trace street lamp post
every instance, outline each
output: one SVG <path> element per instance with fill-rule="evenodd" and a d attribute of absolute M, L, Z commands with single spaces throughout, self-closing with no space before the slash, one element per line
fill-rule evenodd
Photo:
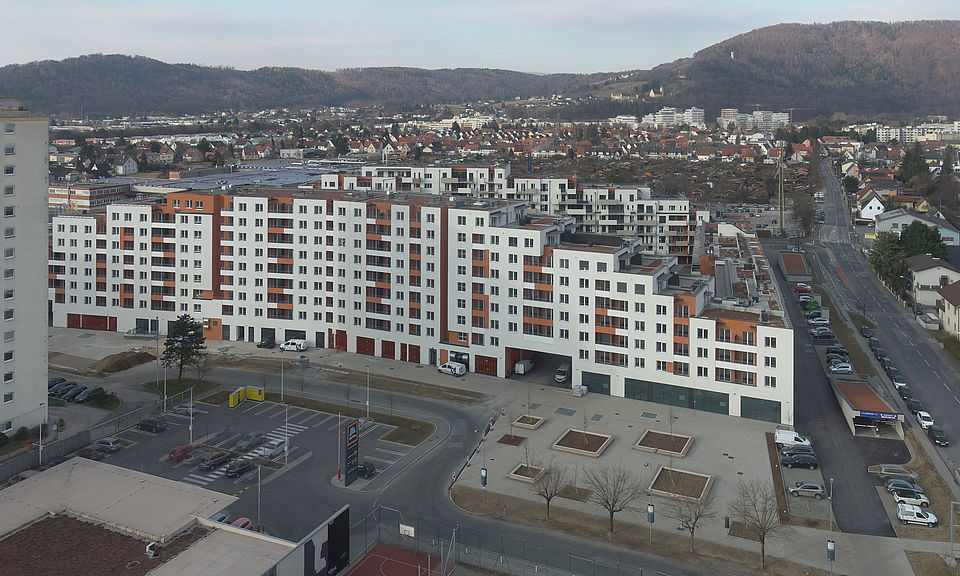
<path fill-rule="evenodd" d="M 829 504 L 829 527 L 827 545 L 827 556 L 829 563 L 830 576 L 833 576 L 833 564 L 835 557 L 835 542 L 832 537 L 832 507 L 834 478 L 830 477 L 830 492 L 828 498 Z"/>
<path fill-rule="evenodd" d="M 193 442 L 193 413 L 194 409 L 193 400 L 193 388 L 190 389 L 191 397 L 190 395 L 189 414 L 190 418 L 189 427 L 190 440 L 189 442 L 192 446 Z"/>
<path fill-rule="evenodd" d="M 370 418 L 369 414 L 370 412 L 370 369 L 369 364 L 366 367 L 366 417 L 368 421 Z"/>
<path fill-rule="evenodd" d="M 285 415 L 284 438 L 284 465 L 286 468 L 288 461 L 287 463 L 288 453 L 289 439 L 288 416 L 288 411 L 289 405 L 285 405 Z"/>
<path fill-rule="evenodd" d="M 41 402 L 40 406 L 41 416 L 41 420 L 40 424 L 38 428 L 39 432 L 38 453 L 38 465 L 42 467 L 42 452 L 43 448 L 42 441 L 42 428 L 46 420 L 44 413 L 44 408 L 46 404 Z"/>
<path fill-rule="evenodd" d="M 281 357 L 281 403 L 285 402 L 284 401 L 284 362 L 282 356 Z"/>

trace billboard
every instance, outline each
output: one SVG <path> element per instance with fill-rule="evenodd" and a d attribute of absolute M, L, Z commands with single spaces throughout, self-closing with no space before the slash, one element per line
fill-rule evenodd
<path fill-rule="evenodd" d="M 348 566 L 350 557 L 349 548 L 349 506 L 346 505 L 301 540 L 294 549 L 262 576 L 333 576 Z"/>
<path fill-rule="evenodd" d="M 359 421 L 355 419 L 344 425 L 344 460 L 343 464 L 344 472 L 344 486 L 348 486 L 358 477 L 359 453 Z"/>

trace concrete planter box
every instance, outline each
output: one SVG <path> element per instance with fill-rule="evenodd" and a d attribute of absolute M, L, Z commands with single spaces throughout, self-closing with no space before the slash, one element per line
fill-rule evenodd
<path fill-rule="evenodd" d="M 664 466 L 660 466 L 651 483 L 649 489 L 650 493 L 655 495 L 684 501 L 702 503 L 708 496 L 714 480 L 714 476 Z"/>
<path fill-rule="evenodd" d="M 550 447 L 554 449 L 571 453 L 590 456 L 595 458 L 600 456 L 613 441 L 614 435 L 592 433 L 576 429 L 568 429 Z"/>
<path fill-rule="evenodd" d="M 694 437 L 685 435 L 667 433 L 646 428 L 632 448 L 639 450 L 678 458 L 684 458 L 693 444 Z"/>
<path fill-rule="evenodd" d="M 532 430 L 536 430 L 546 422 L 547 418 L 525 414 L 517 418 L 513 423 L 514 426 L 521 428 Z"/>
<path fill-rule="evenodd" d="M 535 466 L 529 466 L 520 462 L 509 474 L 508 472 L 507 477 L 516 480 L 533 484 L 546 472 L 546 468 Z"/>

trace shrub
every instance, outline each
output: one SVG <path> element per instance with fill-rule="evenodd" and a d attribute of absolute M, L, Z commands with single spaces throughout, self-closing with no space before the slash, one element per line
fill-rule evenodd
<path fill-rule="evenodd" d="M 5 433 L 0 433 L 0 447 L 1 447 L 5 445 L 9 442 L 9 439 Z"/>
<path fill-rule="evenodd" d="M 30 434 L 28 427 L 22 426 L 17 429 L 14 435 L 13 439 L 16 441 L 22 441 L 28 439 Z"/>

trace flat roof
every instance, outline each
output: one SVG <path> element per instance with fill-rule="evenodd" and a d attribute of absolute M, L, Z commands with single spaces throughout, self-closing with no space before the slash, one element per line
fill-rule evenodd
<path fill-rule="evenodd" d="M 130 534 L 162 543 L 195 522 L 196 517 L 206 518 L 233 503 L 238 498 L 193 485 L 78 457 L 74 457 L 0 492 L 0 537 L 50 513 L 66 513 L 117 528 Z"/>
<path fill-rule="evenodd" d="M 295 544 L 248 531 L 225 526 L 215 530 L 161 566 L 150 572 L 154 576 L 207 576 L 247 574 L 264 574 L 295 548 Z"/>
<path fill-rule="evenodd" d="M 850 406 L 859 411 L 866 412 L 882 412 L 894 414 L 899 413 L 894 410 L 874 392 L 867 382 L 863 380 L 856 380 L 837 378 L 835 380 L 836 386 Z"/>
<path fill-rule="evenodd" d="M 787 274 L 793 276 L 801 276 L 808 275 L 809 273 L 802 254 L 789 252 L 781 252 L 780 256 Z"/>

